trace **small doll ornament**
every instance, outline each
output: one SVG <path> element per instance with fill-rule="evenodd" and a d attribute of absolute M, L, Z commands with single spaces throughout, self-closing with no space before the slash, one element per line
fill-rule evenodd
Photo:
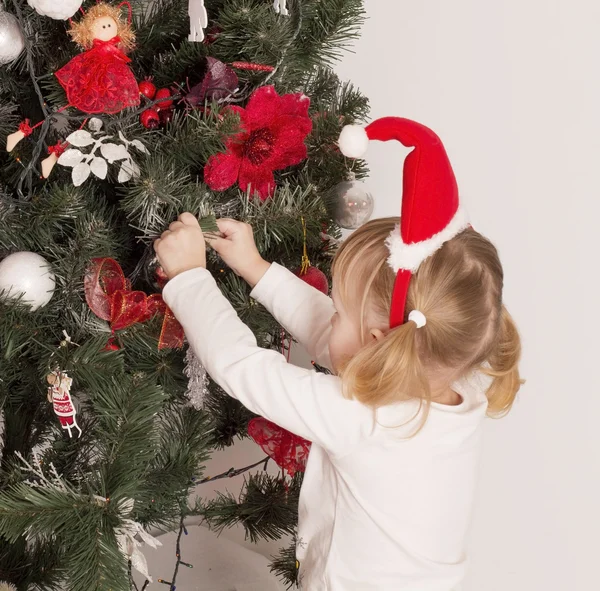
<path fill-rule="evenodd" d="M 49 385 L 48 392 L 48 400 L 52 403 L 55 414 L 57 415 L 61 424 L 62 428 L 67 430 L 70 438 L 72 437 L 72 429 L 78 429 L 78 438 L 83 433 L 76 421 L 76 411 L 70 394 L 70 390 L 72 385 L 72 378 L 69 377 L 66 372 L 55 370 L 47 376 L 47 381 Z"/>
<path fill-rule="evenodd" d="M 82 19 L 71 26 L 70 34 L 74 42 L 84 49 L 84 53 L 75 57 L 56 73 L 57 78 L 67 93 L 69 104 L 86 113 L 98 113 L 115 114 L 128 107 L 140 105 L 138 85 L 128 65 L 131 60 L 123 53 L 133 48 L 135 37 L 131 27 L 131 8 L 129 3 L 123 3 L 116 7 L 102 2 L 91 7 Z M 122 17 L 120 7 L 126 5 L 130 11 L 127 22 Z"/>
<path fill-rule="evenodd" d="M 54 74 L 67 93 L 68 103 L 63 109 L 74 107 L 85 113 L 96 114 L 115 114 L 128 107 L 138 106 L 140 102 L 138 84 L 128 65 L 131 61 L 125 53 L 133 48 L 135 37 L 131 27 L 131 8 L 128 2 L 123 2 L 116 7 L 102 2 L 92 6 L 78 23 L 73 22 L 69 31 L 70 37 L 85 51 L 72 59 Z M 24 137 L 29 136 L 38 124 L 32 127 L 27 120 L 20 125 L 18 131 L 7 137 L 7 151 L 11 151 Z M 124 19 L 121 9 L 125 5 L 128 9 L 128 18 Z"/>

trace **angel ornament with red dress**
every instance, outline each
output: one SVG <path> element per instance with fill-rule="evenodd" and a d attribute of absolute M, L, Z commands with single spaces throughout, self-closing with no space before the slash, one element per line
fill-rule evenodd
<path fill-rule="evenodd" d="M 47 380 L 50 386 L 48 389 L 48 400 L 52 403 L 54 412 L 58 417 L 61 424 L 62 428 L 67 430 L 71 439 L 72 435 L 71 430 L 74 428 L 78 430 L 78 438 L 83 433 L 76 421 L 76 416 L 77 412 L 74 405 L 70 394 L 70 390 L 72 385 L 72 378 L 69 377 L 66 372 L 55 370 L 47 376 Z"/>
<path fill-rule="evenodd" d="M 71 38 L 85 51 L 73 58 L 55 74 L 57 79 L 66 92 L 68 104 L 60 110 L 70 107 L 74 107 L 85 113 L 96 114 L 115 114 L 128 107 L 138 106 L 140 102 L 138 85 L 129 65 L 131 60 L 125 53 L 134 47 L 135 36 L 131 26 L 131 8 L 128 2 L 123 2 L 117 6 L 104 3 L 99 3 L 91 7 L 79 22 L 72 22 L 69 32 Z M 25 137 L 31 134 L 39 124 L 30 127 L 29 120 L 20 123 L 18 131 L 8 136 L 6 148 L 10 152 Z M 128 15 L 125 19 L 121 9 L 124 6 L 128 8 Z M 53 146 L 50 150 L 51 154 L 57 146 Z"/>

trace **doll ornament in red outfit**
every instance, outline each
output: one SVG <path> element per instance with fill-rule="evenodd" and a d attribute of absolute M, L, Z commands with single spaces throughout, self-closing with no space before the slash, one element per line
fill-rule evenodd
<path fill-rule="evenodd" d="M 133 48 L 135 36 L 131 28 L 131 7 L 127 1 L 115 6 L 101 2 L 89 8 L 80 21 L 72 23 L 69 33 L 72 38 L 84 51 L 73 58 L 54 74 L 66 92 L 68 104 L 62 108 L 74 107 L 85 113 L 96 114 L 115 114 L 126 108 L 140 105 L 140 92 L 134 76 L 129 66 L 131 60 L 125 53 Z M 18 131 L 8 136 L 6 145 L 8 153 L 25 137 L 31 134 L 35 126 L 30 126 L 26 119 L 19 127 Z M 128 8 L 128 15 L 125 19 L 122 13 L 122 7 Z"/>

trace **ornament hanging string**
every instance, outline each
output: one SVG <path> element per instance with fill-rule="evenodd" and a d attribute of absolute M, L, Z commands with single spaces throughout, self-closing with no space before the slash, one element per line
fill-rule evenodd
<path fill-rule="evenodd" d="M 301 216 L 302 227 L 303 231 L 303 252 L 301 262 L 301 274 L 303 275 L 307 273 L 308 269 L 311 265 L 308 255 L 307 248 L 307 233 L 306 224 L 304 216 Z"/>
<path fill-rule="evenodd" d="M 125 2 L 121 2 L 118 6 L 118 8 L 120 8 L 125 5 L 128 9 L 128 16 L 127 21 L 128 25 L 131 25 L 132 19 L 132 9 L 131 4 L 127 1 L 123 1 Z"/>

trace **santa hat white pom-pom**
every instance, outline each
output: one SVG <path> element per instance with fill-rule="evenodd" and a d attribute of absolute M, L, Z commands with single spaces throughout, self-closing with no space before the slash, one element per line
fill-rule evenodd
<path fill-rule="evenodd" d="M 366 131 L 364 127 L 357 125 L 346 125 L 342 130 L 339 139 L 338 144 L 341 151 L 344 155 L 350 158 L 361 158 L 366 154 L 369 143 L 369 139 Z"/>

